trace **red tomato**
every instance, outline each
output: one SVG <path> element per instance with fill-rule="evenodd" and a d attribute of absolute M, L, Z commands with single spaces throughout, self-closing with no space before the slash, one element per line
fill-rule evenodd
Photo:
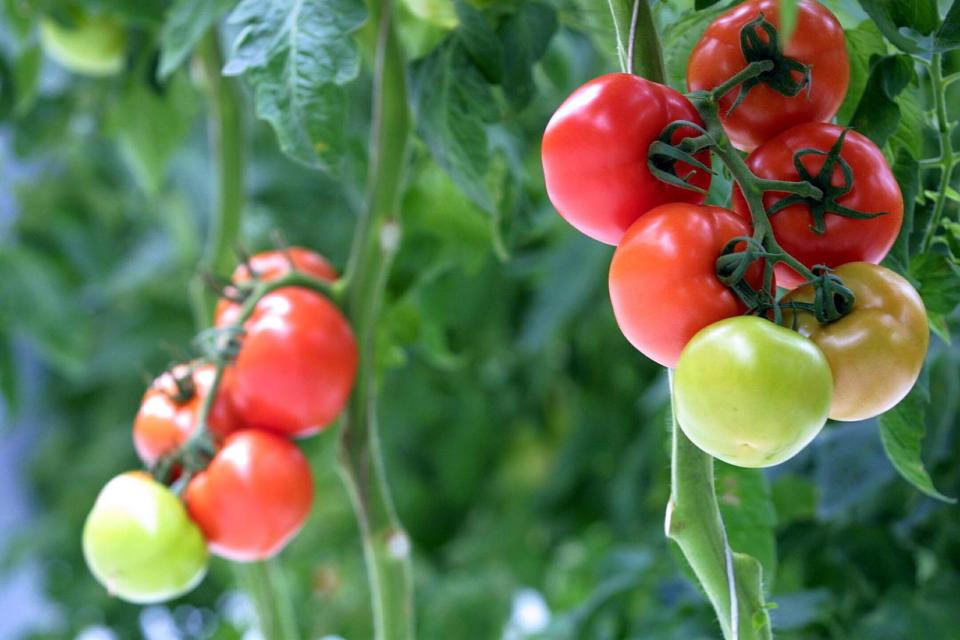
<path fill-rule="evenodd" d="M 243 430 L 230 435 L 207 468 L 190 481 L 184 493 L 184 499 L 191 518 L 198 524 L 207 539 L 211 552 L 233 561 L 252 561 L 268 558 L 279 552 L 300 530 L 309 514 L 313 498 L 312 474 L 307 460 L 296 445 L 277 435 L 255 430 Z"/>
<path fill-rule="evenodd" d="M 714 322 L 744 313 L 746 308 L 736 295 L 716 277 L 716 261 L 726 244 L 734 237 L 751 235 L 751 227 L 733 212 L 718 207 L 673 203 L 653 209 L 631 226 L 614 254 L 609 273 L 609 290 L 615 316 L 621 330 L 630 342 L 646 356 L 667 367 L 674 367 L 682 349 L 697 332 Z M 761 286 L 762 270 L 757 262 L 748 270 L 748 281 L 755 287 Z"/>
<path fill-rule="evenodd" d="M 249 263 L 258 278 L 263 281 L 274 281 L 290 272 L 292 262 L 296 269 L 308 275 L 333 282 L 338 278 L 338 273 L 324 257 L 314 251 L 300 247 L 290 247 L 284 250 L 274 250 L 257 253 L 249 258 Z M 232 324 L 238 319 L 241 308 L 239 304 L 222 297 L 218 302 L 215 313 L 215 324 L 220 327 Z M 242 284 L 252 278 L 247 264 L 240 264 L 235 268 L 231 279 L 234 284 Z"/>
<path fill-rule="evenodd" d="M 145 394 L 133 425 L 133 438 L 136 451 L 145 464 L 152 466 L 162 456 L 172 452 L 188 439 L 196 427 L 203 402 L 209 391 L 215 376 L 214 365 L 205 364 L 197 367 L 192 374 L 193 393 L 182 399 L 175 378 L 189 376 L 189 365 L 179 365 L 170 372 L 166 372 L 155 380 Z M 239 421 L 226 398 L 229 393 L 229 381 L 225 378 L 221 383 L 220 391 L 208 417 L 208 426 L 215 438 L 222 438 L 240 427 Z"/>
<path fill-rule="evenodd" d="M 832 268 L 851 262 L 866 262 L 877 264 L 884 258 L 896 239 L 902 223 L 903 199 L 897 182 L 880 149 L 863 135 L 849 131 L 842 145 L 840 156 L 852 169 L 852 189 L 836 200 L 839 205 L 866 213 L 887 212 L 883 215 L 868 219 L 856 219 L 827 212 L 824 218 L 824 233 L 818 235 L 812 227 L 813 221 L 809 205 L 799 203 L 772 214 L 771 219 L 775 237 L 784 249 L 809 268 L 820 263 Z M 755 150 L 746 160 L 750 169 L 761 178 L 794 181 L 802 179 L 794 164 L 794 152 L 807 148 L 828 152 L 844 130 L 839 126 L 823 123 L 807 123 L 788 130 Z M 793 289 L 804 281 L 794 270 L 781 263 L 777 265 L 777 282 L 781 286 Z M 802 155 L 802 164 L 811 175 L 815 176 L 823 166 L 825 157 L 818 154 Z M 733 209 L 749 219 L 748 207 L 738 187 L 733 193 Z M 768 209 L 784 197 L 784 193 L 768 192 L 764 197 L 764 205 Z M 845 181 L 838 165 L 834 170 L 829 184 L 840 187 Z"/>
<path fill-rule="evenodd" d="M 696 109 L 683 95 L 673 89 L 630 74 L 616 73 L 598 77 L 577 89 L 558 109 L 547 125 L 542 144 L 542 160 L 548 195 L 560 214 L 577 229 L 596 240 L 616 245 L 626 230 L 635 220 L 653 207 L 670 202 L 702 203 L 705 198 L 702 194 L 667 184 L 654 176 L 648 168 L 648 149 L 667 125 L 676 120 L 686 120 L 704 125 Z M 688 181 L 703 189 L 708 189 L 710 174 L 679 162 L 674 172 L 683 178 L 693 171 Z M 698 132 L 687 126 L 674 133 L 673 143 Z M 696 157 L 706 165 L 710 164 L 709 152 L 703 152 Z"/>
<path fill-rule="evenodd" d="M 343 409 L 352 390 L 358 362 L 357 345 L 350 325 L 337 307 L 320 294 L 303 288 L 285 287 L 263 297 L 244 326 L 242 346 L 234 364 L 229 368 L 232 406 L 247 425 L 294 437 L 310 435 L 329 425 Z"/>
<path fill-rule="evenodd" d="M 721 119 L 728 136 L 736 147 L 749 151 L 791 126 L 812 121 L 828 121 L 836 114 L 845 97 L 849 79 L 849 61 L 842 27 L 831 12 L 815 0 L 800 0 L 797 5 L 795 29 L 788 42 L 779 41 L 784 55 L 810 67 L 810 85 L 791 98 L 762 83 L 754 86 L 731 114 L 726 114 L 739 94 L 737 88 L 723 96 L 719 103 Z M 748 0 L 722 14 L 711 23 L 691 53 L 687 69 L 688 86 L 690 90 L 710 90 L 726 81 L 747 66 L 740 42 L 741 29 L 761 13 L 772 25 L 779 26 L 778 4 L 777 0 Z"/>

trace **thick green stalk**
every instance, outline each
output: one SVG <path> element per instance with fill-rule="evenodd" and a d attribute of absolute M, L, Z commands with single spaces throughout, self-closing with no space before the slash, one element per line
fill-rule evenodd
<path fill-rule="evenodd" d="M 663 83 L 666 81 L 666 73 L 662 55 L 660 41 L 653 15 L 650 0 L 608 0 L 617 40 L 618 55 L 622 71 L 634 73 L 652 81 Z"/>
<path fill-rule="evenodd" d="M 369 170 L 366 202 L 358 223 L 347 274 L 346 311 L 357 335 L 360 361 L 356 385 L 343 423 L 339 452 L 340 472 L 353 503 L 362 539 L 370 587 L 376 640 L 406 640 L 414 638 L 411 549 L 410 541 L 396 514 L 386 477 L 379 441 L 376 407 L 377 399 L 376 345 L 378 320 L 390 267 L 400 242 L 399 203 L 406 161 L 410 121 L 406 99 L 404 57 L 392 25 L 390 0 L 379 4 L 374 0 L 370 7 L 371 19 L 376 26 L 377 40 L 374 58 L 373 115 L 369 153 Z"/>
<path fill-rule="evenodd" d="M 222 76 L 223 59 L 219 37 L 214 27 L 205 37 L 198 52 L 203 71 L 208 97 L 209 119 L 209 148 L 216 180 L 214 192 L 214 208 L 201 266 L 206 272 L 222 276 L 228 276 L 234 260 L 233 251 L 238 241 L 244 197 L 244 177 L 245 159 L 239 89 L 236 80 Z M 216 296 L 207 291 L 202 277 L 198 276 L 190 285 L 195 317 L 199 326 L 209 327 Z"/>
<path fill-rule="evenodd" d="M 251 599 L 256 614 L 258 627 L 265 640 L 299 640 L 300 636 L 282 568 L 276 558 L 262 561 L 247 563 L 234 563 L 233 567 L 238 582 Z"/>
<path fill-rule="evenodd" d="M 942 54 L 933 54 L 929 67 L 931 81 L 935 102 L 935 110 L 937 118 L 937 129 L 940 143 L 941 159 L 937 166 L 940 171 L 940 180 L 933 212 L 923 240 L 923 251 L 928 250 L 931 245 L 944 211 L 948 197 L 947 193 L 955 164 L 957 160 L 952 147 L 951 128 L 947 113 L 946 100 L 946 93 L 948 84 L 944 80 L 942 73 Z"/>
<path fill-rule="evenodd" d="M 768 640 L 772 637 L 769 617 L 764 603 L 760 563 L 753 557 L 733 552 L 728 543 L 715 492 L 713 458 L 694 445 L 679 428 L 674 411 L 672 422 L 673 439 L 672 452 L 671 496 L 665 522 L 665 534 L 677 543 L 689 563 L 716 612 L 725 640 Z M 673 372 L 670 371 L 671 402 L 673 402 Z"/>

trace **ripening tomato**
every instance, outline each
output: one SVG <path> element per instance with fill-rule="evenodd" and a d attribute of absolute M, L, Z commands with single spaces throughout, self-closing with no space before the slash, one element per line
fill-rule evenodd
<path fill-rule="evenodd" d="M 684 346 L 698 331 L 719 320 L 744 313 L 746 309 L 738 297 L 716 277 L 716 262 L 726 244 L 733 238 L 750 235 L 752 227 L 731 211 L 717 207 L 679 203 L 674 203 L 652 209 L 633 224 L 617 248 L 609 271 L 609 290 L 615 316 L 621 330 L 631 343 L 646 356 L 667 367 L 674 366 Z M 748 273 L 748 281 L 755 287 L 761 286 L 762 273 L 758 262 Z"/>
<path fill-rule="evenodd" d="M 848 164 L 853 174 L 849 191 L 835 200 L 843 207 L 865 213 L 884 213 L 873 218 L 859 219 L 828 212 L 823 217 L 823 233 L 817 233 L 812 207 L 806 203 L 797 203 L 773 214 L 770 219 L 776 239 L 784 249 L 808 267 L 820 264 L 833 268 L 851 262 L 879 263 L 886 255 L 896 239 L 902 223 L 903 200 L 899 186 L 880 149 L 866 137 L 854 131 L 848 131 L 841 147 L 840 158 Z M 794 163 L 794 153 L 806 149 L 814 149 L 820 152 L 800 155 L 802 165 L 811 176 L 818 177 L 825 160 L 823 153 L 828 153 L 845 129 L 836 125 L 823 123 L 808 123 L 789 129 L 755 150 L 746 160 L 750 169 L 760 178 L 790 181 L 800 180 L 801 176 Z M 776 269 L 778 285 L 788 288 L 799 286 L 804 280 L 792 269 L 781 262 Z M 733 192 L 733 209 L 749 219 L 749 209 L 738 187 Z M 845 186 L 845 178 L 839 166 L 835 166 L 831 176 L 823 176 L 824 185 Z M 764 206 L 769 209 L 787 195 L 769 191 L 764 197 Z"/>
<path fill-rule="evenodd" d="M 155 380 L 145 394 L 133 425 L 133 438 L 136 451 L 145 464 L 152 466 L 164 455 L 172 452 L 190 437 L 196 427 L 203 403 L 215 378 L 215 366 L 208 364 L 195 366 L 191 374 L 190 365 L 178 365 Z M 220 439 L 240 427 L 240 422 L 227 399 L 230 385 L 229 379 L 225 378 L 221 383 L 220 390 L 208 417 L 208 426 L 215 440 Z M 176 378 L 187 379 L 178 386 Z"/>
<path fill-rule="evenodd" d="M 338 277 L 337 271 L 323 256 L 309 249 L 294 246 L 281 250 L 271 250 L 258 253 L 250 257 L 247 264 L 239 264 L 232 274 L 231 281 L 235 284 L 241 284 L 251 280 L 250 267 L 257 278 L 263 281 L 272 281 L 280 278 L 290 272 L 292 264 L 299 271 L 316 278 L 334 282 Z M 215 313 L 215 326 L 224 327 L 234 323 L 239 317 L 242 306 L 224 297 L 218 301 Z"/>
<path fill-rule="evenodd" d="M 82 545 L 87 564 L 93 574 L 112 594 L 132 603 L 154 603 L 172 599 L 189 591 L 201 581 L 207 569 L 208 555 L 201 532 L 188 516 L 180 500 L 168 489 L 143 472 L 128 472 L 115 477 L 102 489 L 84 525 Z"/>
<path fill-rule="evenodd" d="M 648 150 L 668 124 L 677 120 L 687 120 L 703 126 L 699 113 L 683 95 L 669 87 L 630 74 L 614 73 L 598 77 L 580 87 L 560 106 L 547 125 L 542 144 L 542 160 L 548 195 L 560 214 L 581 232 L 601 242 L 617 244 L 629 226 L 639 217 L 654 207 L 671 202 L 703 203 L 704 194 L 667 184 L 653 175 L 648 167 Z M 709 186 L 710 174 L 684 163 L 677 163 L 674 172 L 705 191 Z M 672 139 L 674 143 L 697 133 L 693 128 L 684 127 L 675 132 Z M 706 165 L 710 164 L 709 151 L 695 156 Z"/>
<path fill-rule="evenodd" d="M 694 337 L 684 350 L 677 365 L 674 386 L 676 419 L 686 436 L 706 453 L 727 463 L 743 467 L 767 467 L 786 461 L 806 446 L 820 431 L 826 422 L 833 388 L 830 368 L 825 356 L 813 342 L 797 333 L 754 315 L 727 319 L 709 326 Z"/>
<path fill-rule="evenodd" d="M 123 70 L 126 54 L 126 35 L 120 23 L 110 16 L 85 14 L 79 11 L 71 11 L 71 25 L 62 24 L 51 18 L 40 18 L 40 40 L 46 54 L 64 67 L 74 72 L 92 76 L 102 76 L 115 75 Z"/>
<path fill-rule="evenodd" d="M 906 279 L 884 267 L 867 263 L 850 263 L 839 267 L 834 271 L 855 295 L 854 308 L 848 315 L 828 324 L 820 325 L 812 314 L 801 311 L 795 314 L 789 309 L 784 310 L 784 326 L 794 326 L 799 333 L 811 339 L 824 352 L 833 373 L 834 389 L 830 417 L 835 420 L 851 421 L 872 418 L 890 409 L 906 396 L 918 378 L 925 359 L 929 342 L 929 329 L 925 308 L 919 295 Z M 810 284 L 791 291 L 785 298 L 785 302 L 813 302 L 815 292 Z"/>
<path fill-rule="evenodd" d="M 310 512 L 313 496 L 312 474 L 307 460 L 297 446 L 285 438 L 259 430 L 242 430 L 231 435 L 206 469 L 192 479 L 185 490 L 184 496 L 190 515 L 203 531 L 213 553 L 233 561 L 252 561 L 268 558 L 279 552 L 300 530 Z"/>
<path fill-rule="evenodd" d="M 762 82 L 751 88 L 742 102 L 728 114 L 738 95 L 738 88 L 719 99 L 719 110 L 724 129 L 735 146 L 748 152 L 787 128 L 806 122 L 828 121 L 835 115 L 844 100 L 849 80 L 849 62 L 843 29 L 831 12 L 816 0 L 800 0 L 797 4 L 795 29 L 786 44 L 780 37 L 780 46 L 785 56 L 810 67 L 810 83 L 791 98 Z M 778 0 L 747 0 L 722 14 L 711 23 L 692 51 L 686 68 L 689 90 L 712 90 L 746 67 L 747 62 L 741 47 L 741 30 L 762 13 L 766 20 L 779 28 Z M 793 72 L 794 80 L 800 80 L 801 73 Z M 768 36 L 763 36 L 763 42 L 769 43 Z"/>
<path fill-rule="evenodd" d="M 300 287 L 285 287 L 262 297 L 250 318 L 245 323 L 241 349 L 233 365 L 227 368 L 230 375 L 230 398 L 236 412 L 247 425 L 293 437 L 312 435 L 329 425 L 344 408 L 352 390 L 358 363 L 357 345 L 348 321 L 334 304 L 318 293 Z"/>

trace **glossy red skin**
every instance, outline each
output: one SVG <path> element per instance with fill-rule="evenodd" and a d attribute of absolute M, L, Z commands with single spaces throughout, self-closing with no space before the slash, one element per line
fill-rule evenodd
<path fill-rule="evenodd" d="M 743 313 L 747 310 L 737 296 L 716 277 L 715 264 L 724 246 L 734 237 L 751 235 L 750 224 L 733 212 L 719 207 L 674 203 L 652 209 L 631 226 L 615 252 L 609 272 L 609 290 L 615 316 L 621 331 L 634 346 L 646 356 L 667 367 L 674 367 L 683 348 L 696 333 L 714 322 Z M 762 272 L 757 262 L 747 273 L 753 287 L 761 286 Z"/>
<path fill-rule="evenodd" d="M 670 88 L 630 74 L 614 73 L 598 77 L 580 87 L 560 106 L 547 125 L 542 144 L 542 159 L 547 191 L 551 201 L 563 217 L 581 232 L 601 242 L 616 244 L 634 221 L 650 209 L 669 202 L 702 203 L 705 198 L 702 194 L 670 185 L 653 176 L 648 169 L 648 149 L 670 122 L 677 120 L 688 120 L 703 126 L 699 113 L 682 94 Z M 689 181 L 705 190 L 710 185 L 710 174 L 697 169 Z M 674 134 L 675 142 L 698 132 L 684 127 Z M 694 168 L 681 162 L 675 171 L 683 177 Z M 709 152 L 697 155 L 697 159 L 710 166 Z"/>
<path fill-rule="evenodd" d="M 720 98 L 719 107 L 722 123 L 733 145 L 748 152 L 788 128 L 801 123 L 831 120 L 843 102 L 849 84 L 849 62 L 844 33 L 840 24 L 829 10 L 814 0 L 801 0 L 798 4 L 795 30 L 787 43 L 781 42 L 785 55 L 811 67 L 811 84 L 794 97 L 788 97 L 763 84 L 755 86 L 731 115 L 725 115 L 737 97 L 737 89 Z M 763 12 L 765 18 L 779 28 L 779 18 L 776 0 L 748 0 L 722 14 L 711 23 L 691 53 L 686 70 L 689 90 L 709 90 L 721 84 L 746 67 L 740 43 L 741 28 Z"/>
<path fill-rule="evenodd" d="M 250 257 L 248 263 L 261 281 L 274 281 L 291 271 L 291 261 L 297 270 L 314 277 L 333 282 L 339 277 L 337 271 L 323 256 L 309 249 L 294 246 L 286 249 L 261 252 Z M 241 309 L 241 305 L 221 297 L 215 311 L 215 325 L 225 326 L 238 320 Z M 251 275 L 247 264 L 240 264 L 234 270 L 231 279 L 235 285 L 250 281 Z"/>
<path fill-rule="evenodd" d="M 303 288 L 285 287 L 263 297 L 244 326 L 242 345 L 234 364 L 226 369 L 230 375 L 232 405 L 246 425 L 292 437 L 312 435 L 332 423 L 345 406 L 352 390 L 358 363 L 357 345 L 349 323 L 337 307 L 322 295 Z"/>
<path fill-rule="evenodd" d="M 143 462 L 149 466 L 154 464 L 164 455 L 172 452 L 188 439 L 196 427 L 203 402 L 215 377 L 214 365 L 199 365 L 192 374 L 196 393 L 183 403 L 176 403 L 177 387 L 173 376 L 187 375 L 187 365 L 179 365 L 171 372 L 166 372 L 155 380 L 145 394 L 133 425 L 133 437 L 135 449 Z M 224 379 L 221 383 L 220 392 L 208 417 L 208 426 L 215 439 L 221 439 L 241 426 L 239 418 L 235 415 L 228 400 L 230 382 Z"/>
<path fill-rule="evenodd" d="M 902 223 L 903 199 L 899 186 L 880 149 L 869 138 L 850 130 L 841 149 L 841 156 L 852 167 L 854 188 L 837 202 L 849 208 L 870 213 L 883 211 L 888 213 L 871 219 L 859 220 L 828 213 L 825 218 L 826 231 L 822 236 L 811 231 L 812 218 L 806 205 L 795 205 L 774 214 L 771 219 L 775 236 L 784 249 L 808 267 L 821 263 L 833 268 L 852 262 L 866 262 L 877 264 L 886 256 L 896 239 Z M 793 181 L 801 179 L 793 163 L 793 152 L 808 147 L 828 152 L 843 130 L 840 126 L 823 123 L 809 123 L 792 128 L 761 146 L 747 158 L 747 164 L 754 173 L 762 178 Z M 777 284 L 792 290 L 804 281 L 794 270 L 781 263 L 776 266 Z M 733 192 L 733 209 L 749 220 L 749 210 L 738 186 Z M 808 171 L 814 176 L 824 164 L 823 156 L 806 155 L 803 161 Z M 770 207 L 786 194 L 769 191 L 764 197 L 764 207 Z M 834 175 L 834 184 L 842 184 L 842 177 L 838 167 Z"/>
<path fill-rule="evenodd" d="M 244 430 L 230 435 L 207 468 L 190 481 L 184 493 L 184 499 L 190 515 L 203 532 L 212 553 L 234 561 L 253 561 L 268 558 L 279 552 L 299 531 L 309 515 L 313 498 L 313 480 L 308 462 L 297 446 L 284 438 L 264 431 Z"/>

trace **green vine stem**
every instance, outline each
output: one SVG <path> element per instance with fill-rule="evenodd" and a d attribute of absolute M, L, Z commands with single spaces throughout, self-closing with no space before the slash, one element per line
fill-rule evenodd
<path fill-rule="evenodd" d="M 929 63 L 924 61 L 928 65 L 934 98 L 937 121 L 937 129 L 940 146 L 940 158 L 931 165 L 925 166 L 938 168 L 940 172 L 940 180 L 933 212 L 923 238 L 923 251 L 929 250 L 941 221 L 948 197 L 948 190 L 955 165 L 960 164 L 960 154 L 955 154 L 952 146 L 951 133 L 951 125 L 948 117 L 946 101 L 946 94 L 948 86 L 957 77 L 949 76 L 945 80 L 942 74 L 942 54 L 936 52 Z"/>
<path fill-rule="evenodd" d="M 372 0 L 369 7 L 372 23 L 376 28 L 376 45 L 373 61 L 373 113 L 369 152 L 369 167 L 366 202 L 359 219 L 346 275 L 348 289 L 344 306 L 357 335 L 360 352 L 360 362 L 356 385 L 343 422 L 338 456 L 340 472 L 353 504 L 362 538 L 370 588 L 376 640 L 407 640 L 414 637 L 413 587 L 410 541 L 397 516 L 387 482 L 378 433 L 376 349 L 378 320 L 390 267 L 400 244 L 401 228 L 397 220 L 410 126 L 405 83 L 404 56 L 393 27 L 391 0 Z"/>
<path fill-rule="evenodd" d="M 269 640 L 299 640 L 300 636 L 285 577 L 280 562 L 275 558 L 267 560 L 247 563 L 232 563 L 237 581 L 250 598 L 253 604 L 258 627 L 263 637 Z"/>
<path fill-rule="evenodd" d="M 222 76 L 223 57 L 220 39 L 216 29 L 211 29 L 201 43 L 197 54 L 203 70 L 203 79 L 208 96 L 209 118 L 209 148 L 216 178 L 214 193 L 214 208 L 201 266 L 206 272 L 221 275 L 228 275 L 234 261 L 234 251 L 239 235 L 244 196 L 245 155 L 240 94 L 236 80 Z M 196 324 L 201 327 L 208 327 L 216 297 L 209 293 L 200 274 L 191 283 L 191 295 Z"/>

